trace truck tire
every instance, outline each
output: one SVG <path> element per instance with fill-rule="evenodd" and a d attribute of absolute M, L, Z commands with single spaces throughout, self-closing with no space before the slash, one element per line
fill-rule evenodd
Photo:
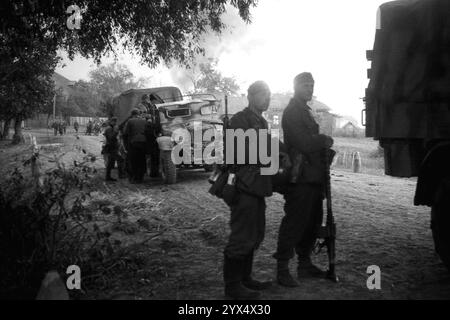
<path fill-rule="evenodd" d="M 215 169 L 215 165 L 211 165 L 205 164 L 203 167 L 206 173 L 207 172 L 211 172 Z"/>
<path fill-rule="evenodd" d="M 161 156 L 161 161 L 162 171 L 161 169 L 163 179 L 166 184 L 175 184 L 176 182 L 177 173 L 175 164 L 172 162 L 171 155 L 171 151 L 166 151 L 160 150 Z"/>
<path fill-rule="evenodd" d="M 450 180 L 447 179 L 442 182 L 437 191 L 434 203 L 431 212 L 431 227 L 436 251 L 447 268 L 450 273 Z"/>

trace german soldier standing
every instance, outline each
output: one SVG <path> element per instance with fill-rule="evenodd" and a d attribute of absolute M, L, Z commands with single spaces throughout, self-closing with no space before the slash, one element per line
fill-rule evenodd
<path fill-rule="evenodd" d="M 237 299 L 253 299 L 259 297 L 259 290 L 267 289 L 271 282 L 258 282 L 251 277 L 254 252 L 263 241 L 265 229 L 265 197 L 272 195 L 271 177 L 260 174 L 261 165 L 249 163 L 249 143 L 247 142 L 244 149 L 246 162 L 240 165 L 234 165 L 231 171 L 235 174 L 236 182 L 236 194 L 231 201 L 227 201 L 231 208 L 230 229 L 229 239 L 224 251 L 224 268 L 225 296 Z M 248 90 L 249 107 L 231 117 L 229 129 L 256 130 L 257 137 L 259 129 L 268 129 L 267 121 L 262 117 L 262 112 L 268 109 L 270 101 L 270 91 L 268 85 L 261 80 L 252 84 Z"/>
<path fill-rule="evenodd" d="M 121 164 L 122 159 L 119 155 L 118 129 L 116 126 L 117 122 L 117 118 L 113 117 L 109 122 L 109 126 L 105 130 L 104 134 L 106 141 L 104 148 L 104 152 L 107 156 L 106 174 L 105 181 L 115 181 L 117 180 L 111 177 L 111 172 L 114 167 L 117 161 L 118 166 L 119 174 L 120 179 L 124 175 L 122 171 L 123 166 Z"/>
<path fill-rule="evenodd" d="M 132 175 L 130 179 L 132 183 L 139 183 L 143 182 L 144 175 L 146 171 L 146 133 L 148 130 L 148 122 L 143 118 L 139 116 L 139 110 L 135 109 L 132 112 L 132 118 L 127 121 L 122 135 L 124 140 L 125 140 L 130 169 Z"/>
<path fill-rule="evenodd" d="M 289 272 L 288 263 L 290 259 L 294 257 L 294 250 L 298 256 L 298 276 L 323 276 L 324 272 L 312 264 L 310 256 L 314 246 L 319 228 L 322 223 L 323 214 L 322 209 L 322 202 L 324 198 L 324 187 L 326 168 L 322 157 L 324 150 L 331 148 L 333 141 L 331 137 L 319 133 L 319 126 L 314 119 L 310 108 L 306 103 L 312 99 L 314 87 L 314 80 L 310 73 L 305 72 L 296 76 L 294 80 L 294 96 L 290 101 L 283 113 L 282 122 L 284 142 L 292 159 L 296 159 L 299 155 L 303 158 L 301 168 L 295 177 L 296 182 L 289 185 L 284 195 L 285 201 L 284 209 L 285 213 L 280 226 L 277 250 L 273 257 L 277 259 L 277 280 L 282 286 L 294 287 L 299 285 Z"/>
<path fill-rule="evenodd" d="M 160 118 L 159 111 L 155 104 L 157 100 L 152 93 L 148 101 L 147 99 L 145 102 L 149 114 L 148 117 L 149 125 L 147 134 L 147 138 L 148 154 L 150 157 L 150 177 L 159 177 L 159 156 L 160 158 L 159 147 L 156 139 L 160 136 L 162 130 Z"/>

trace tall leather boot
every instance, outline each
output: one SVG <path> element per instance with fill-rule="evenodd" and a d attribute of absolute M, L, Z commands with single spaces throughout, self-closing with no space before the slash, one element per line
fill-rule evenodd
<path fill-rule="evenodd" d="M 122 159 L 117 162 L 117 163 L 119 179 L 125 179 L 126 177 L 124 162 Z"/>
<path fill-rule="evenodd" d="M 292 277 L 289 271 L 289 260 L 277 260 L 277 280 L 280 285 L 287 287 L 298 287 L 299 285 L 297 281 Z"/>
<path fill-rule="evenodd" d="M 243 278 L 242 284 L 246 287 L 252 290 L 263 290 L 267 289 L 272 286 L 271 285 L 271 281 L 260 281 L 253 279 L 251 275 L 252 271 L 253 261 L 254 255 L 254 251 L 252 250 L 250 254 L 246 256 L 245 262 Z"/>
<path fill-rule="evenodd" d="M 245 265 L 243 260 L 233 259 L 229 258 L 224 254 L 224 268 L 223 273 L 225 285 L 225 296 L 229 298 L 240 300 L 250 300 L 259 298 L 260 294 L 259 292 L 249 289 L 242 285 L 243 269 Z"/>
<path fill-rule="evenodd" d="M 326 271 L 324 271 L 319 268 L 312 263 L 310 255 L 299 255 L 298 258 L 298 266 L 297 268 L 298 278 L 315 277 L 319 277 L 319 278 L 327 276 L 326 275 Z"/>
<path fill-rule="evenodd" d="M 117 180 L 111 177 L 111 172 L 113 168 L 115 162 L 110 159 L 109 158 L 107 164 L 106 168 L 106 172 L 105 179 L 107 181 L 117 181 Z"/>

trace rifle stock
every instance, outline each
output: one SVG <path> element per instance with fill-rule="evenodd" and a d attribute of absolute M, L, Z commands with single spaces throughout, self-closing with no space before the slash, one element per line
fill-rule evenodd
<path fill-rule="evenodd" d="M 223 164 L 225 168 L 226 166 L 226 130 L 227 130 L 229 125 L 228 108 L 228 97 L 229 96 L 225 95 L 224 99 L 225 106 L 224 104 L 225 111 L 223 119 L 223 128 L 222 132 L 223 136 Z"/>
<path fill-rule="evenodd" d="M 318 237 L 324 239 L 323 243 L 319 245 L 319 252 L 321 247 L 326 246 L 329 263 L 329 267 L 327 273 L 327 278 L 334 282 L 338 282 L 339 280 L 335 272 L 335 263 L 336 255 L 335 251 L 336 229 L 336 225 L 334 219 L 332 208 L 331 187 L 330 166 L 332 162 L 333 158 L 336 153 L 331 149 L 329 150 L 325 150 L 324 155 L 325 153 L 326 172 L 325 191 L 327 211 L 326 222 L 325 226 L 321 226 Z"/>
<path fill-rule="evenodd" d="M 224 106 L 224 115 L 222 123 L 223 125 L 222 133 L 223 135 L 223 155 L 222 153 L 223 161 L 223 165 L 216 165 L 215 169 L 211 175 L 208 180 L 212 185 L 210 189 L 209 188 L 209 193 L 218 197 L 222 199 L 222 192 L 228 178 L 226 160 L 226 130 L 229 124 L 228 109 L 228 98 L 225 94 L 224 101 L 225 105 Z"/>

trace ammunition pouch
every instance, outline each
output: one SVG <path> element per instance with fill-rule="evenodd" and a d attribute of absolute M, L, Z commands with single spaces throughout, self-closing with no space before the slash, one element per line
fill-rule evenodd
<path fill-rule="evenodd" d="M 260 174 L 260 166 L 243 166 L 237 170 L 236 175 L 236 186 L 238 190 L 251 195 L 261 198 L 267 197 L 272 195 L 272 189 L 271 176 L 264 176 Z"/>
<path fill-rule="evenodd" d="M 320 150 L 319 152 L 312 153 L 305 155 L 297 152 L 291 153 L 291 159 L 293 163 L 290 178 L 290 183 L 294 184 L 299 183 L 324 184 L 326 176 L 326 166 L 323 160 L 323 154 Z"/>
<path fill-rule="evenodd" d="M 291 178 L 292 163 L 288 154 L 280 151 L 280 166 L 278 171 L 276 175 L 271 176 L 272 180 L 272 187 L 273 191 L 282 194 L 286 194 L 289 182 Z"/>
<path fill-rule="evenodd" d="M 234 204 L 237 198 L 237 189 L 235 184 L 227 184 L 230 172 L 227 168 L 223 169 L 219 169 L 220 171 L 213 174 L 215 177 L 213 182 L 209 181 L 213 184 L 208 191 L 211 194 L 219 198 L 224 200 L 227 205 L 230 206 Z"/>
<path fill-rule="evenodd" d="M 222 195 L 223 195 L 223 199 L 227 205 L 231 207 L 232 205 L 236 203 L 237 198 L 238 194 L 237 190 L 236 185 L 231 185 L 227 183 L 223 188 Z"/>

